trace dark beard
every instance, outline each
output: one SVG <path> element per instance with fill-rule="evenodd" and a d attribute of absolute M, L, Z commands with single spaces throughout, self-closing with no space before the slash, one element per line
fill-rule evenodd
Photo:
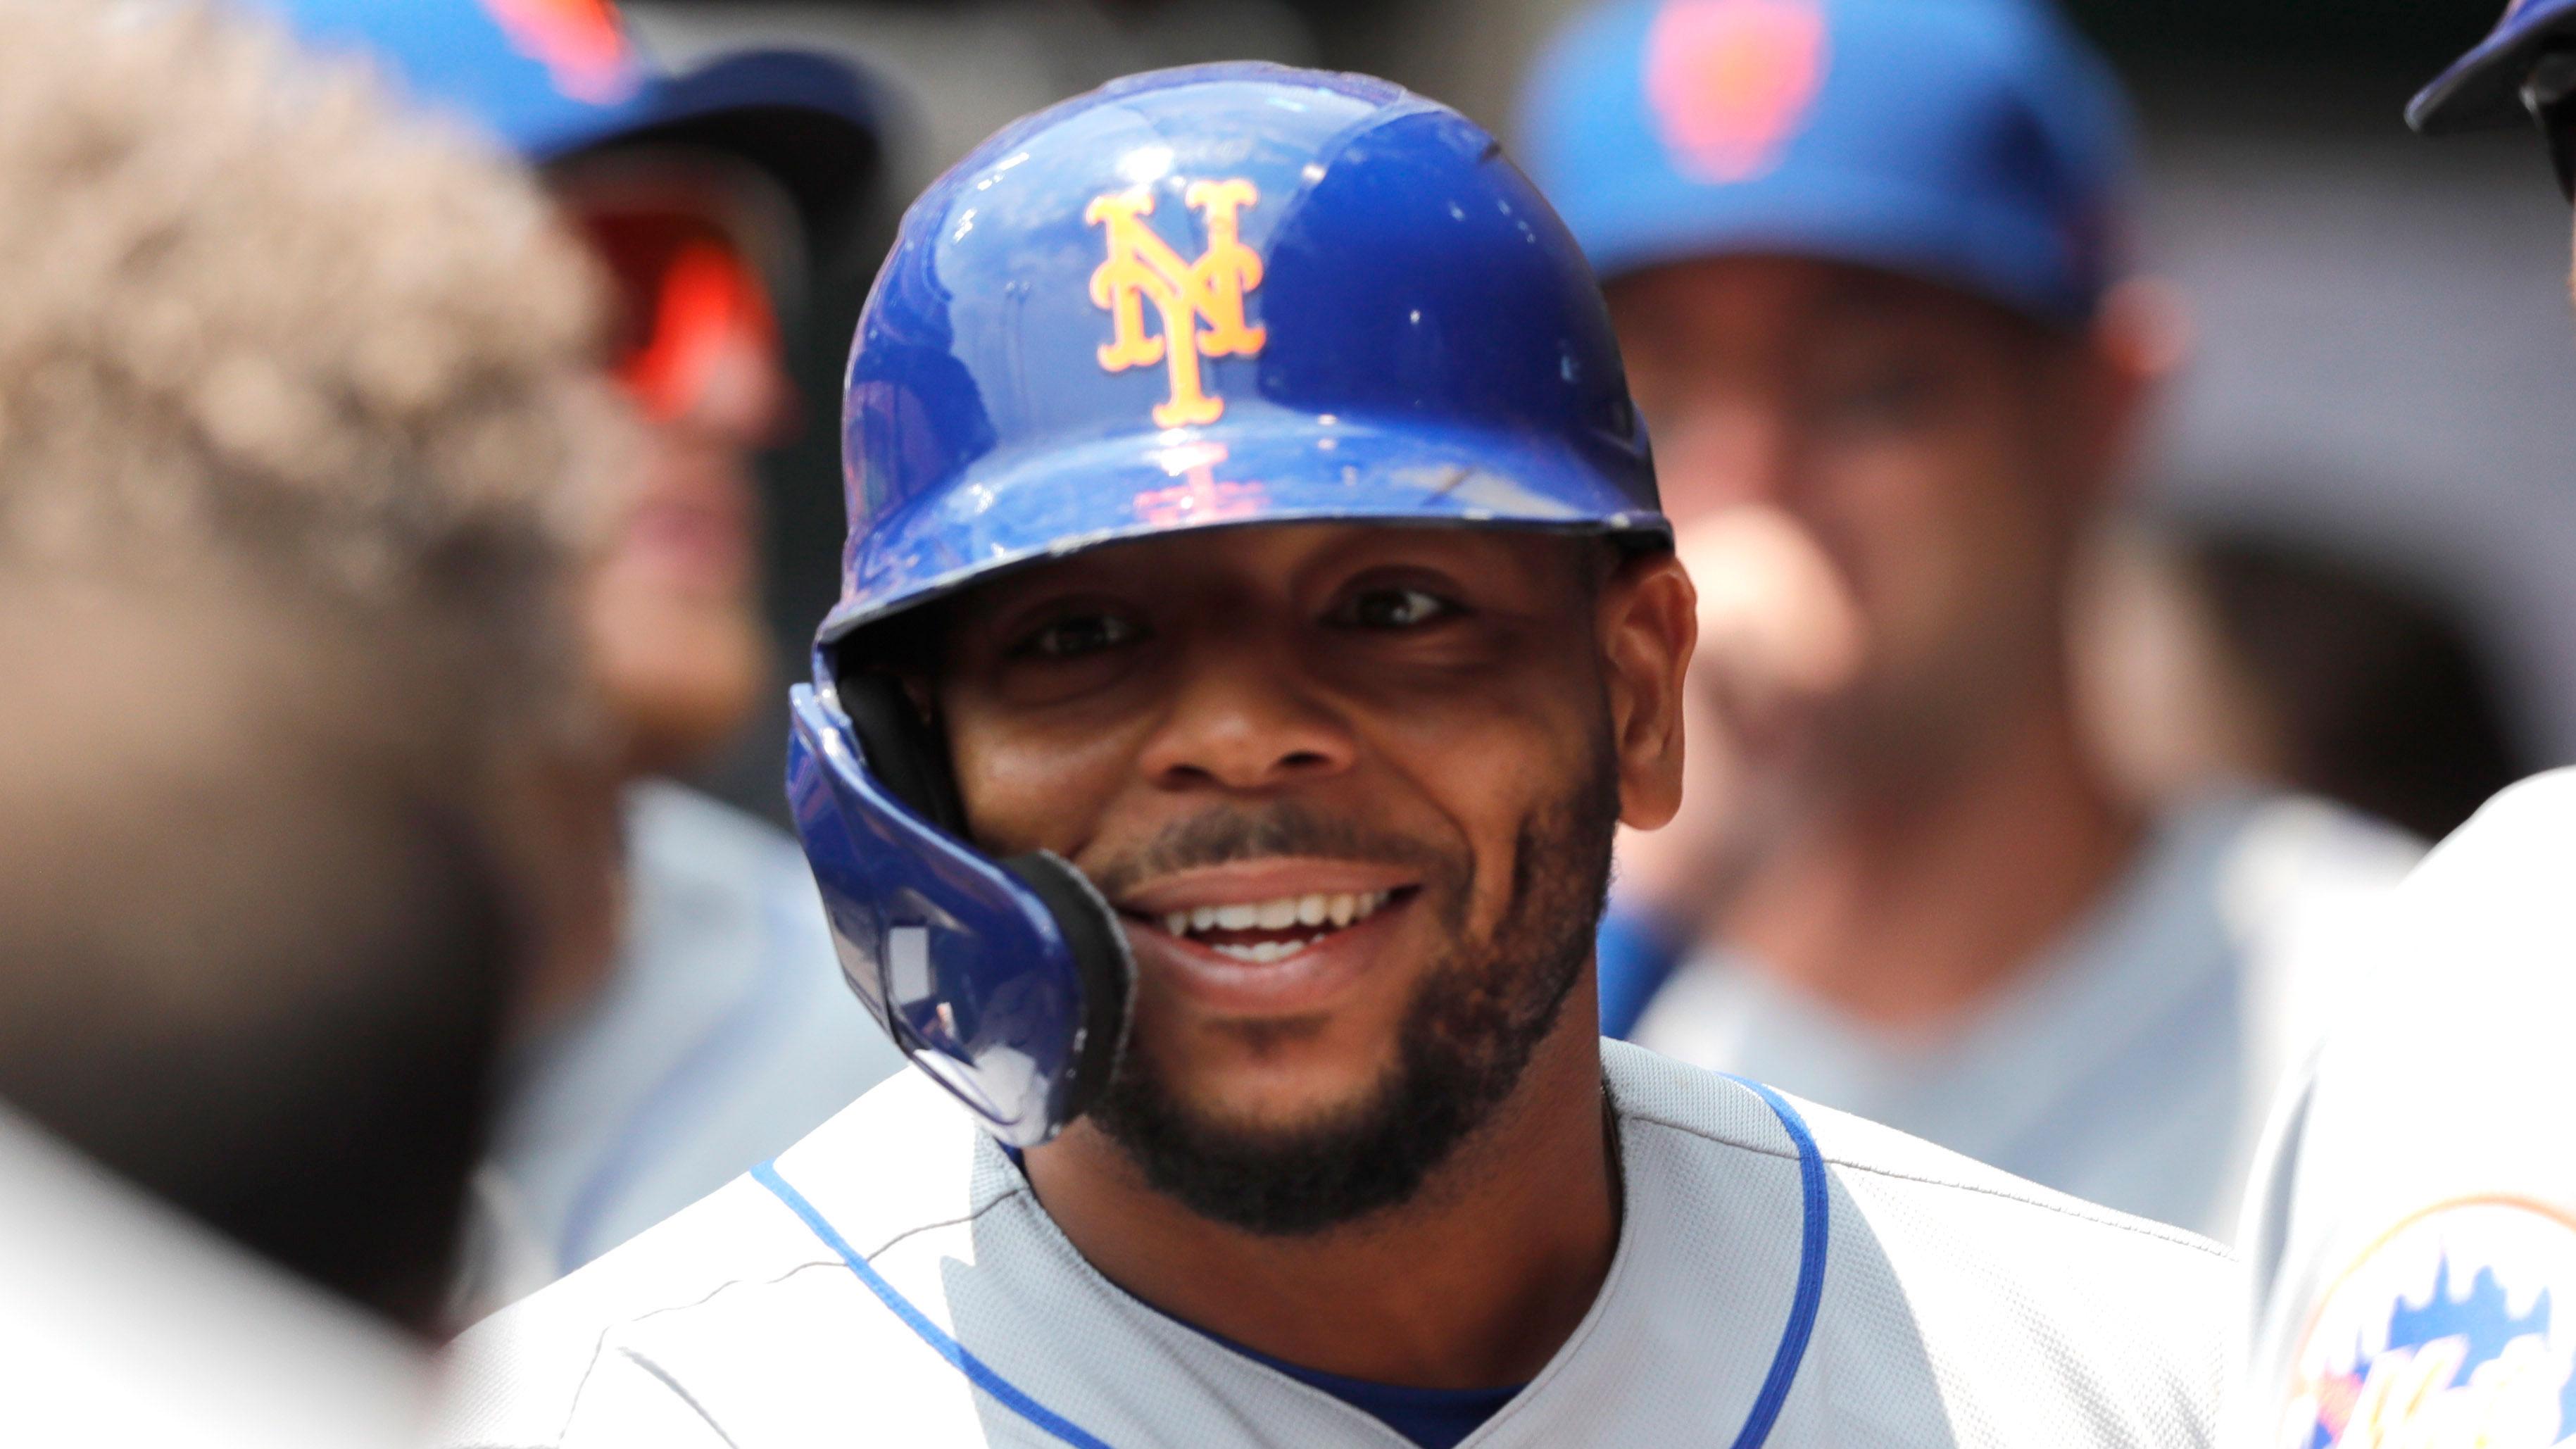
<path fill-rule="evenodd" d="M 1426 885 L 1447 885 L 1448 931 L 1460 947 L 1424 978 L 1404 1016 L 1397 1062 L 1371 1096 L 1329 1119 L 1284 1130 L 1249 1129 L 1207 1122 L 1169 1089 L 1144 1053 L 1129 1051 L 1091 1117 L 1140 1167 L 1150 1187 L 1207 1219 L 1269 1237 L 1314 1235 L 1414 1199 L 1425 1180 L 1510 1097 L 1590 958 L 1606 894 L 1619 807 L 1616 763 L 1605 741 L 1582 788 L 1525 821 L 1516 839 L 1512 905 L 1486 941 L 1465 943 L 1466 867 L 1440 859 Z M 1292 807 L 1277 807 L 1250 821 L 1229 816 L 1158 853 L 1157 862 L 1208 864 L 1269 854 L 1317 853 L 1435 865 L 1414 848 L 1352 840 L 1349 830 Z"/>

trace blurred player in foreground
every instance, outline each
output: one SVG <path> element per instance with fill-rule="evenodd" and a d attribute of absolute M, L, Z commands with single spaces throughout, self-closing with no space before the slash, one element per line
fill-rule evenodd
<path fill-rule="evenodd" d="M 2576 773 L 2560 771 L 2509 789 L 2440 846 L 2400 890 L 2369 954 L 2352 963 L 2346 1008 L 2307 1074 L 2284 1093 L 2244 1232 L 2258 1304 L 2241 1439 L 2245 1445 L 2532 1449 L 2576 1440 L 2576 1074 L 2566 1040 L 2576 1011 Z M 2576 191 L 2576 2 L 2524 0 L 2510 8 L 2495 34 L 2418 96 L 2408 117 L 2419 130 L 2438 133 L 2535 119 L 2546 138 L 2563 190 Z"/>
<path fill-rule="evenodd" d="M 1448 109 L 1366 77 L 1234 64 L 1139 75 L 1004 129 L 915 203 L 863 317 L 849 378 L 849 572 L 797 708 L 790 791 L 852 978 L 917 1065 L 754 1173 L 459 1340 L 455 1445 L 1234 1445 L 2177 1445 L 2207 1440 L 2230 1273 L 2209 1244 L 2037 1188 L 1895 1133 L 1598 1038 L 1590 967 L 1614 828 L 1668 820 L 1682 782 L 1680 691 L 1696 625 L 1601 301 L 1571 237 L 1486 133 Z"/>
<path fill-rule="evenodd" d="M 83 1 L 0 7 L 0 365 L 0 973 L 0 1329 L 13 1442 L 351 1447 L 412 1440 L 424 1394 L 416 1342 L 440 1331 L 468 1175 L 482 1148 L 503 1021 L 543 973 L 597 959 L 611 927 L 614 813 L 576 648 L 575 571 L 595 535 L 600 486 L 623 458 L 585 260 L 519 171 L 383 109 L 359 76 L 325 73 L 237 15 Z"/>
<path fill-rule="evenodd" d="M 87 1160 L 68 1158 L 0 1107 L 0 1334 L 14 1433 L 45 1444 L 205 1444 L 323 1449 L 416 1442 L 428 1396 L 418 1337 L 440 1335 L 469 1176 L 484 1144 L 500 1031 L 530 956 L 530 936 L 466 736 L 437 704 L 389 715 L 381 703 L 447 685 L 452 666 L 412 646 L 401 620 L 366 619 L 328 595 L 150 548 L 57 571 L 0 565 L 0 738 L 0 1073 L 0 1097 Z"/>
<path fill-rule="evenodd" d="M 491 1170 L 478 1181 L 480 1225 L 467 1309 L 491 1309 L 581 1264 L 790 1143 L 899 1065 L 869 1037 L 841 982 L 802 861 L 781 832 L 663 777 L 703 761 L 745 725 L 771 681 L 769 637 L 761 616 L 755 456 L 790 424 L 794 402 L 780 356 L 778 300 L 794 303 L 812 258 L 838 256 L 873 185 L 877 153 L 870 102 L 846 67 L 815 54 L 754 51 L 667 75 L 639 53 L 608 0 L 270 0 L 318 50 L 370 57 L 409 99 L 466 122 L 530 162 L 616 284 L 621 372 L 650 429 L 612 544 L 587 588 L 591 651 L 624 741 L 630 894 L 621 954 L 613 974 L 536 1005 L 539 1030 L 513 1052 Z"/>
<path fill-rule="evenodd" d="M 2175 329 L 2121 269 L 2130 157 L 2123 101 L 2108 69 L 2044 6 L 2011 0 L 1629 0 L 1581 20 L 1540 64 L 1524 112 L 1534 170 L 1602 277 L 1686 559 L 1700 583 L 1702 644 L 1692 678 L 1692 776 L 1675 826 L 1622 841 L 1620 891 L 1602 955 L 1605 1026 L 1678 1059 L 1761 1078 L 2076 1195 L 2219 1236 L 2228 1233 L 2273 1083 L 2297 1054 L 2302 937 L 2412 864 L 2412 844 L 2318 803 L 2226 795 L 2149 820 L 2089 749 L 2068 667 L 2069 602 L 2080 559 L 2118 487 Z"/>

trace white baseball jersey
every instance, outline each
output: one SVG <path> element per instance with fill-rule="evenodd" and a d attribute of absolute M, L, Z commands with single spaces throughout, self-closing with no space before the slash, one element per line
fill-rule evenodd
<path fill-rule="evenodd" d="M 2200 1445 L 2211 1441 L 2237 1273 L 2211 1243 L 2049 1192 L 1902 1135 L 1612 1042 L 1603 1045 L 1626 1203 L 1615 1260 L 1589 1314 L 1538 1377 L 1464 1442 L 1471 1449 L 1582 1445 L 1893 1449 Z M 453 1399 L 439 1442 L 482 1449 L 803 1449 L 807 1446 L 1189 1446 L 1193 1449 L 1403 1449 L 1406 1441 L 1377 1419 L 1162 1314 L 1099 1276 L 1060 1234 L 1011 1160 L 928 1081 L 909 1072 L 877 1089 L 775 1162 L 467 1334 L 452 1353 Z"/>
<path fill-rule="evenodd" d="M 400 1449 L 418 1444 L 430 1387 L 430 1363 L 414 1341 L 343 1300 L 255 1258 L 154 1197 L 149 1197 L 0 1104 L 0 1438 L 0 1444 L 67 1449 Z"/>
<path fill-rule="evenodd" d="M 2507 790 L 2437 850 L 2401 888 L 2344 980 L 2349 1005 L 2310 1066 L 2286 1091 L 2251 1192 L 2243 1235 L 2257 1291 L 2247 1412 L 2233 1439 L 2248 1446 L 2535 1449 L 2576 1443 L 2576 1051 L 2576 771 L 2560 771 Z"/>
<path fill-rule="evenodd" d="M 2216 796 L 2161 819 L 2130 871 L 2080 925 L 1996 997 L 1941 1031 L 1898 1035 L 1856 1021 L 1720 953 L 1688 963 L 1656 998 L 1635 1032 L 1639 1043 L 1685 1061 L 1774 1083 L 1801 1096 L 1887 1124 L 2064 1192 L 2223 1239 L 2235 1231 L 2244 1185 L 2280 1078 L 2308 1055 L 2352 948 L 2355 925 L 2422 857 L 2416 840 L 2322 800 L 2277 796 Z"/>

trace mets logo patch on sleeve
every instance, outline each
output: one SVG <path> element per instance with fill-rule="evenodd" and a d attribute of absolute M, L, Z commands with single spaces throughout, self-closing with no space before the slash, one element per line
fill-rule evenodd
<path fill-rule="evenodd" d="M 2440 1205 L 2408 1218 L 2367 1249 L 2326 1294 L 2301 1340 L 2292 1392 L 2271 1442 L 2278 1449 L 2549 1449 L 2576 1445 L 2576 1217 L 2523 1198 L 2478 1198 Z"/>

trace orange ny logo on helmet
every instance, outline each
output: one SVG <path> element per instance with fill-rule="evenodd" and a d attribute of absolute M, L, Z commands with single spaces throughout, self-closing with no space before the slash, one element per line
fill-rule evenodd
<path fill-rule="evenodd" d="M 1114 339 L 1097 350 L 1100 365 L 1111 373 L 1168 362 L 1171 398 L 1152 410 L 1157 425 L 1172 428 L 1213 423 L 1224 414 L 1224 400 L 1205 391 L 1201 357 L 1255 357 L 1266 340 L 1266 328 L 1246 326 L 1243 297 L 1262 283 L 1262 260 L 1239 239 L 1239 212 L 1257 203 L 1259 193 L 1249 180 L 1193 182 L 1184 194 L 1185 205 L 1204 214 L 1208 247 L 1195 262 L 1185 261 L 1144 222 L 1156 206 L 1152 190 L 1145 188 L 1099 197 L 1086 209 L 1086 223 L 1107 228 L 1108 257 L 1089 280 L 1092 302 L 1113 314 Z M 1144 303 L 1155 307 L 1161 335 L 1147 334 Z"/>
<path fill-rule="evenodd" d="M 1646 93 L 1660 135 L 1679 169 L 1708 182 L 1729 183 L 1753 180 L 1776 166 L 1786 142 L 1796 134 L 1822 86 L 1827 67 L 1828 27 L 1819 0 L 1669 0 L 1654 20 L 1646 50 Z"/>
<path fill-rule="evenodd" d="M 641 82 L 641 71 L 613 0 L 482 0 L 486 9 L 507 33 L 514 47 L 547 67 L 559 89 L 574 98 L 596 104 L 612 104 L 631 96 Z"/>

